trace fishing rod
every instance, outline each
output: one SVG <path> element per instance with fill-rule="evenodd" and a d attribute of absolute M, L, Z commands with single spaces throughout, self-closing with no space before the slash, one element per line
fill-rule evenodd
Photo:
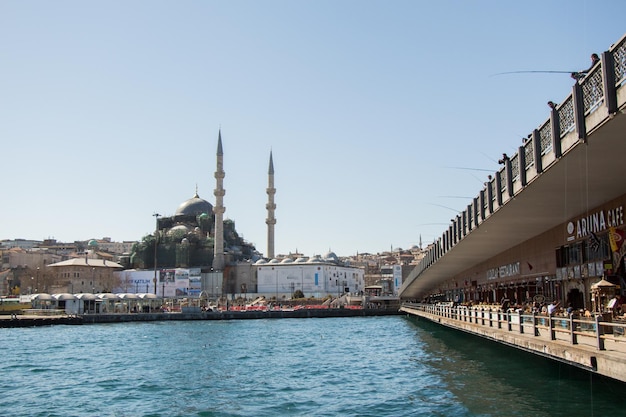
<path fill-rule="evenodd" d="M 503 72 L 490 75 L 490 77 L 502 75 L 516 74 L 531 73 L 546 73 L 567 74 L 571 74 L 579 72 L 577 71 L 563 71 L 541 70 L 523 70 L 521 71 L 515 71 Z"/>
<path fill-rule="evenodd" d="M 493 170 L 485 169 L 474 168 L 468 167 L 445 167 L 451 169 L 467 170 L 476 171 L 493 172 Z"/>

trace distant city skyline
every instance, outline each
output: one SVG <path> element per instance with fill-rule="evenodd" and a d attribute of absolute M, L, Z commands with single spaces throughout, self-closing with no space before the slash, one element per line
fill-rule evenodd
<path fill-rule="evenodd" d="M 424 246 L 438 238 L 450 222 L 479 192 L 488 174 L 496 171 L 501 153 L 513 154 L 526 136 L 549 117 L 548 100 L 558 102 L 569 94 L 574 82 L 568 74 L 495 74 L 524 70 L 577 71 L 588 67 L 590 54 L 605 51 L 624 34 L 623 17 L 626 3 L 617 0 L 504 3 L 333 1 L 300 2 L 262 1 L 172 3 L 163 1 L 105 2 L 58 2 L 5 0 L 0 7 L 3 64 L 0 68 L 0 135 L 3 139 L 3 178 L 0 184 L 0 239 L 55 239 L 65 242 L 105 237 L 118 241 L 140 240 L 155 229 L 154 213 L 170 215 L 198 189 L 199 196 L 214 204 L 215 146 L 221 128 L 224 150 L 225 219 L 234 220 L 238 232 L 262 253 L 267 254 L 267 158 L 272 151 L 275 174 L 275 254 L 301 252 L 310 256 L 331 251 L 343 256 L 417 246 L 421 235 Z"/>

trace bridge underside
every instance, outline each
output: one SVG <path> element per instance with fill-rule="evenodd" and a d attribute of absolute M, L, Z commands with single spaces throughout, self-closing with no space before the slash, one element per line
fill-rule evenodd
<path fill-rule="evenodd" d="M 565 154 L 533 179 L 512 198 L 476 227 L 428 268 L 411 280 L 411 276 L 400 294 L 403 299 L 419 299 L 436 291 L 439 285 L 466 270 L 563 223 L 567 220 L 586 213 L 595 207 L 612 200 L 626 193 L 626 117 L 624 104 L 620 111 L 608 117 L 593 131 L 588 133 L 587 141 L 580 141 L 568 149 Z"/>

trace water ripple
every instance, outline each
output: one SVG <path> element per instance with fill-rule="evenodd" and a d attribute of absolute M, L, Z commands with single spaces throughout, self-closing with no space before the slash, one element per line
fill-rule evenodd
<path fill-rule="evenodd" d="M 0 414 L 5 415 L 30 416 L 75 416 L 148 417 L 175 416 L 222 417 L 260 415 L 293 416 L 490 416 L 511 415 L 520 416 L 591 415 L 614 415 L 626 405 L 613 387 L 608 396 L 601 380 L 590 389 L 589 381 L 552 363 L 435 326 L 422 325 L 400 317 L 369 318 L 138 323 L 80 326 L 55 326 L 33 329 L 3 329 L 3 359 L 0 363 L 0 371 L 5 377 L 0 383 Z"/>

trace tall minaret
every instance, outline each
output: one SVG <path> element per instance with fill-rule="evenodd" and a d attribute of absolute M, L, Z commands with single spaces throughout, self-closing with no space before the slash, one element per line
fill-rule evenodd
<path fill-rule="evenodd" d="M 217 158 L 217 167 L 214 175 L 216 180 L 216 186 L 214 193 L 216 200 L 213 208 L 213 212 L 215 216 L 214 256 L 212 268 L 216 271 L 220 271 L 224 269 L 224 243 L 223 216 L 225 209 L 223 202 L 223 198 L 225 194 L 225 191 L 223 187 L 223 180 L 225 176 L 223 165 L 223 154 L 221 136 L 221 128 L 218 135 Z"/>
<path fill-rule="evenodd" d="M 275 256 L 274 251 L 274 227 L 276 223 L 275 214 L 276 205 L 274 202 L 274 197 L 276 190 L 274 187 L 274 172 L 272 152 L 270 152 L 268 175 L 268 186 L 266 190 L 268 197 L 268 203 L 265 205 L 268 212 L 268 216 L 266 220 L 266 223 L 268 227 L 267 232 L 267 257 L 272 260 Z"/>

